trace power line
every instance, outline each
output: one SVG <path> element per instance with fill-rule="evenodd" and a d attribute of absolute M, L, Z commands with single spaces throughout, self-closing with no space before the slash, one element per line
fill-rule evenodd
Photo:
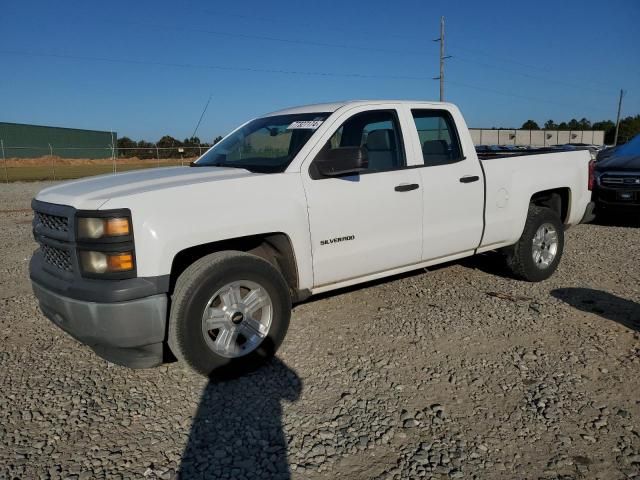
<path fill-rule="evenodd" d="M 521 72 L 503 67 L 482 62 L 462 56 L 454 55 L 453 59 L 474 64 L 488 69 L 501 71 L 548 83 L 553 83 L 571 88 L 590 90 L 599 93 L 608 95 L 612 92 L 598 89 L 582 85 L 579 85 L 550 78 L 538 76 L 527 73 Z"/>
<path fill-rule="evenodd" d="M 132 22 L 122 21 L 121 24 L 125 24 L 155 28 L 164 31 L 168 30 L 203 33 L 215 35 L 301 45 L 325 48 L 337 48 L 371 52 L 390 53 L 398 55 L 405 55 L 424 56 L 424 52 L 404 49 L 400 50 L 334 43 L 313 41 L 304 39 L 279 37 L 188 27 L 181 27 L 173 25 L 162 25 L 145 22 Z M 611 93 L 591 87 L 530 74 L 486 63 L 455 54 L 454 58 L 490 69 L 498 69 L 504 72 L 529 78 L 539 81 L 553 83 L 575 89 L 584 89 L 607 94 Z M 492 58 L 499 62 L 508 63 L 537 71 L 550 72 L 549 67 L 530 64 L 503 57 L 481 50 L 458 46 L 454 46 L 453 51 L 463 51 Z M 284 22 L 281 18 L 273 17 L 267 17 L 204 9 L 199 12 L 214 15 L 218 17 L 230 17 L 257 21 L 270 24 L 277 23 L 291 27 L 290 22 Z M 345 29 L 333 26 L 322 26 L 322 31 L 332 30 L 347 33 L 352 37 L 354 33 L 362 35 L 380 37 L 380 31 L 355 31 L 351 28 Z M 386 38 L 392 37 L 411 40 L 424 41 L 424 36 L 392 34 L 386 33 Z M 317 24 L 310 22 L 296 22 L 296 26 L 317 27 Z M 602 82 L 591 80 L 593 84 L 608 85 Z"/>
<path fill-rule="evenodd" d="M 35 57 L 54 58 L 81 61 L 119 63 L 126 64 L 183 68 L 211 69 L 218 70 L 263 73 L 293 75 L 348 78 L 377 79 L 420 80 L 425 80 L 431 77 L 400 75 L 384 75 L 353 73 L 324 72 L 316 71 L 302 71 L 279 69 L 269 69 L 253 67 L 240 67 L 210 64 L 201 64 L 151 61 L 143 60 L 90 56 L 85 56 L 62 54 L 29 52 L 25 51 L 0 50 L 0 54 Z"/>
<path fill-rule="evenodd" d="M 213 35 L 264 41 L 269 41 L 289 44 L 302 45 L 325 48 L 332 48 L 347 49 L 380 53 L 423 55 L 423 53 L 415 50 L 400 50 L 334 43 L 322 42 L 292 38 L 275 37 L 271 36 L 252 34 L 188 27 L 184 27 L 136 22 L 129 22 L 125 21 L 121 23 L 133 26 L 143 26 L 163 30 L 185 31 L 192 33 L 204 33 Z"/>
<path fill-rule="evenodd" d="M 541 102 L 559 106 L 575 108 L 584 108 L 584 105 L 570 104 L 572 103 L 556 102 L 545 98 L 533 97 L 524 95 L 501 91 L 489 88 L 456 81 L 447 80 L 446 83 L 457 86 L 491 93 L 503 96 L 528 100 L 532 102 L 540 103 Z"/>
<path fill-rule="evenodd" d="M 554 69 L 546 65 L 524 63 L 516 60 L 480 50 L 463 47 L 454 44 L 453 49 L 455 51 L 461 51 L 473 54 L 474 55 L 481 55 L 502 63 L 507 63 L 523 67 L 527 69 L 545 72 L 549 73 L 553 73 Z M 599 81 L 589 77 L 589 82 L 606 87 L 610 87 L 610 83 Z M 625 65 L 626 70 L 629 71 L 630 65 Z"/>
<path fill-rule="evenodd" d="M 116 63 L 129 65 L 154 66 L 178 68 L 209 69 L 227 71 L 233 71 L 301 76 L 309 76 L 362 79 L 386 79 L 420 81 L 431 80 L 433 77 L 402 75 L 381 75 L 352 72 L 341 73 L 337 72 L 307 71 L 302 71 L 278 69 L 269 69 L 254 67 L 240 67 L 210 64 L 200 64 L 169 62 L 90 56 L 85 56 L 49 53 L 5 50 L 0 50 L 0 54 L 30 57 L 50 58 L 86 62 L 97 62 Z M 461 82 L 446 80 L 448 84 L 492 93 L 504 96 L 529 100 L 535 102 L 542 102 L 562 106 L 576 107 L 577 106 L 553 101 L 548 99 L 531 97 L 501 91 Z"/>
<path fill-rule="evenodd" d="M 467 47 L 456 46 L 454 41 L 453 50 L 456 51 L 461 51 L 469 53 L 475 55 L 479 55 L 494 59 L 500 62 L 504 63 L 508 63 L 529 69 L 546 71 L 551 73 L 551 69 L 546 66 L 536 65 L 526 63 L 509 58 L 505 57 L 499 56 L 493 53 L 487 53 L 486 51 L 466 48 Z"/>
<path fill-rule="evenodd" d="M 334 43 L 320 42 L 293 38 L 275 37 L 262 35 L 195 28 L 137 22 L 120 22 L 138 27 L 140 26 L 163 30 L 184 31 L 231 37 L 298 45 L 304 45 L 322 48 L 333 48 L 380 53 L 388 53 L 398 55 L 424 56 L 424 51 L 409 50 L 405 49 L 401 50 Z M 441 36 L 434 40 L 440 43 L 442 61 L 454 57 L 459 60 L 477 65 L 488 69 L 497 70 L 547 83 L 553 83 L 574 89 L 590 90 L 602 94 L 611 94 L 603 90 L 535 75 L 479 61 L 466 57 L 457 55 L 449 56 L 444 56 L 444 42 L 440 39 L 444 37 L 443 25 L 441 25 Z M 536 71 L 545 71 L 545 68 L 517 62 L 510 62 Z M 458 47 L 455 49 L 473 52 L 473 50 Z M 257 18 L 244 15 L 236 15 L 243 18 Z M 442 62 L 441 75 L 443 75 L 444 63 Z M 439 76 L 433 79 L 440 79 Z"/>
<path fill-rule="evenodd" d="M 516 65 L 531 70 L 552 73 L 552 69 L 544 65 L 527 63 L 501 56 L 481 50 L 454 45 L 452 50 L 466 52 L 491 58 L 498 62 Z M 218 17 L 223 16 L 258 21 L 271 24 L 276 23 L 285 24 L 290 27 L 291 23 L 275 17 L 263 17 L 227 12 L 220 12 L 203 9 L 203 13 L 212 14 Z M 380 51 L 390 53 L 397 53 L 424 56 L 423 52 L 411 50 L 384 50 L 371 47 L 356 47 L 347 45 L 327 44 L 327 46 L 346 48 L 365 49 L 371 51 Z M 359 35 L 380 37 L 380 32 L 365 31 L 361 30 L 356 32 L 352 29 L 344 29 L 333 26 L 322 26 L 323 32 L 327 30 L 346 33 L 352 37 L 355 33 Z M 603 93 L 603 91 L 573 83 L 556 81 L 548 78 L 529 76 L 538 80 L 556 83 L 575 88 L 584 88 Z M 392 34 L 385 33 L 385 38 L 396 38 L 417 41 L 424 41 L 424 36 Z M 276 41 L 285 41 L 293 43 L 307 43 L 319 46 L 322 44 L 314 42 L 308 42 L 299 40 L 279 39 Z M 317 27 L 313 22 L 296 22 L 296 26 Z M 464 59 L 489 68 L 503 68 L 494 65 L 486 64 L 477 61 Z M 507 72 L 527 76 L 527 74 L 513 70 L 502 69 Z M 592 83 L 608 86 L 608 84 L 591 79 Z M 455 58 L 464 58 L 456 55 Z M 225 32 L 220 34 L 229 34 Z"/>
<path fill-rule="evenodd" d="M 282 20 L 282 18 L 257 16 L 227 12 L 219 12 L 206 9 L 201 12 L 211 14 L 217 17 L 226 17 L 239 18 L 247 20 L 254 20 L 272 25 L 272 24 L 277 23 L 291 27 L 291 22 Z M 357 35 L 371 37 L 373 36 L 379 38 L 381 33 L 380 31 L 362 31 L 364 30 L 355 31 L 351 28 L 342 28 L 331 25 L 322 25 L 322 32 L 330 31 L 344 33 L 351 37 L 355 34 Z M 424 36 L 398 34 L 394 33 L 384 32 L 386 37 L 413 40 L 424 40 Z M 310 22 L 304 22 L 296 21 L 294 26 L 301 27 L 307 27 L 318 28 L 317 24 Z"/>

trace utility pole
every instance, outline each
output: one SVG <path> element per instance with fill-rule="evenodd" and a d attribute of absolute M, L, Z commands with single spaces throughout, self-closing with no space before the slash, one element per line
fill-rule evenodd
<path fill-rule="evenodd" d="M 445 17 L 442 15 L 440 23 L 440 37 L 433 40 L 436 42 L 440 42 L 440 55 L 439 59 L 440 73 L 439 77 L 434 77 L 434 80 L 440 80 L 440 95 L 439 99 L 441 102 L 444 101 L 444 60 L 452 57 L 450 56 L 445 56 Z"/>
<path fill-rule="evenodd" d="M 621 111 L 622 104 L 622 100 L 625 93 L 621 88 L 620 93 L 618 106 L 615 133 L 613 145 L 615 146 L 617 145 L 619 128 Z"/>

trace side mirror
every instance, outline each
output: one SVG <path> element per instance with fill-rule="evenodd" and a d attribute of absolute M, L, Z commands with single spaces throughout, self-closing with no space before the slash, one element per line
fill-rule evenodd
<path fill-rule="evenodd" d="M 366 151 L 360 147 L 337 147 L 339 148 L 328 149 L 321 151 L 315 161 L 319 173 L 323 176 L 338 176 L 354 174 L 367 170 L 368 166 L 368 160 Z"/>

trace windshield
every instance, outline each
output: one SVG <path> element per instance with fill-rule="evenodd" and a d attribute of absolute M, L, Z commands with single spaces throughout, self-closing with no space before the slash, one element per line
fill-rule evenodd
<path fill-rule="evenodd" d="M 271 173 L 283 172 L 295 156 L 306 143 L 315 131 L 331 113 L 315 113 L 293 114 L 264 117 L 253 120 L 218 143 L 193 164 L 197 167 L 206 166 L 214 166 L 243 168 L 254 172 Z"/>

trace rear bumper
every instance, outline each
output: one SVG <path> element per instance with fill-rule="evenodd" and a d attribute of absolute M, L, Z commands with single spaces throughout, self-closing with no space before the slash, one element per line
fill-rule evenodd
<path fill-rule="evenodd" d="M 100 356 L 111 362 L 132 368 L 144 368 L 156 366 L 163 362 L 163 355 L 168 299 L 166 294 L 159 294 L 121 302 L 103 303 L 73 299 L 52 291 L 32 280 L 33 291 L 38 300 L 42 311 L 46 317 L 63 330 L 81 342 L 89 346 Z"/>

